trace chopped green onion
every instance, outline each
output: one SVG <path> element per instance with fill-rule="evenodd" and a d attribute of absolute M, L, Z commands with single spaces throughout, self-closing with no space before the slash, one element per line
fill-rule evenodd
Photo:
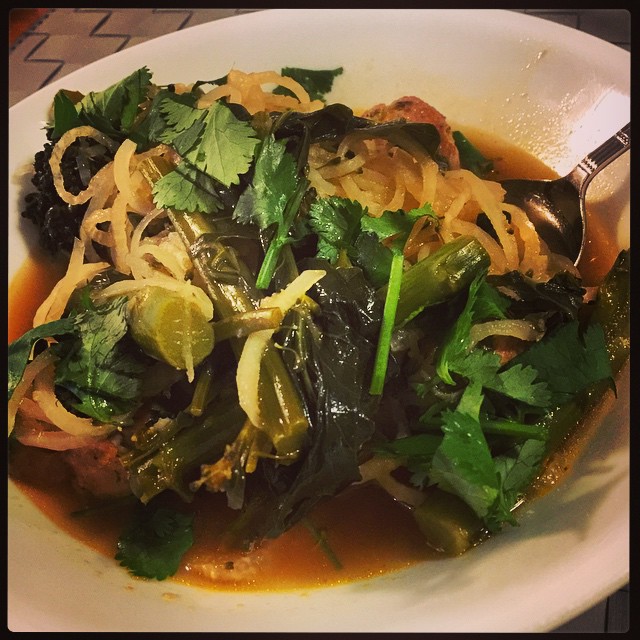
<path fill-rule="evenodd" d="M 402 252 L 398 251 L 393 253 L 389 281 L 387 288 L 381 326 L 376 353 L 374 368 L 370 389 L 371 395 L 381 395 L 383 390 L 386 374 L 392 334 L 394 327 L 402 279 L 404 259 Z"/>

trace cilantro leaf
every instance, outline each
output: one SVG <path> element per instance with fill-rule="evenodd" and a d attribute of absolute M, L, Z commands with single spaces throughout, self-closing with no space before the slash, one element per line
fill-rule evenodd
<path fill-rule="evenodd" d="M 191 166 L 186 162 L 182 162 L 175 169 L 164 176 L 155 183 L 152 191 L 156 204 L 165 208 L 171 208 L 182 211 L 210 213 L 218 211 L 223 208 L 217 185 L 214 179 Z"/>
<path fill-rule="evenodd" d="M 159 112 L 164 116 L 164 126 L 158 138 L 161 142 L 171 143 L 177 134 L 181 133 L 189 129 L 194 125 L 202 121 L 206 115 L 206 110 L 196 108 L 196 99 L 194 94 L 188 93 L 176 94 L 172 92 L 168 92 L 159 102 L 158 105 Z"/>
<path fill-rule="evenodd" d="M 361 231 L 361 220 L 366 214 L 366 210 L 359 202 L 337 197 L 317 199 L 311 206 L 309 212 L 309 223 L 311 228 L 318 236 L 317 257 L 329 260 L 333 265 L 338 259 L 342 251 L 352 258 L 357 256 L 356 241 Z"/>
<path fill-rule="evenodd" d="M 496 456 L 494 462 L 499 479 L 499 492 L 496 500 L 491 507 L 485 519 L 488 528 L 492 531 L 499 530 L 504 522 L 517 525 L 512 511 L 539 473 L 546 450 L 546 444 L 544 440 L 530 439 L 520 445 L 516 445 L 512 453 Z"/>
<path fill-rule="evenodd" d="M 122 533 L 118 541 L 118 549 L 115 558 L 134 575 L 159 580 L 163 580 L 175 574 L 179 567 L 182 556 L 193 545 L 192 515 L 188 515 L 166 508 L 153 508 L 148 506 L 139 510 L 130 526 Z"/>
<path fill-rule="evenodd" d="M 551 401 L 547 381 L 539 378 L 536 368 L 523 363 L 519 366 L 515 363 L 507 368 L 503 368 L 498 354 L 480 347 L 470 349 L 470 330 L 473 324 L 492 318 L 504 318 L 510 302 L 486 281 L 486 277 L 482 274 L 471 284 L 467 301 L 441 351 L 437 363 L 437 372 L 441 379 L 449 384 L 455 384 L 451 374 L 455 372 L 470 381 L 476 382 L 487 388 L 531 406 L 547 407 Z"/>
<path fill-rule="evenodd" d="M 141 377 L 145 368 L 135 356 L 122 347 L 121 339 L 127 334 L 126 311 L 126 297 L 115 299 L 104 305 L 77 315 L 76 319 L 79 339 L 62 343 L 56 347 L 57 352 L 64 354 L 56 369 L 56 383 L 71 392 L 78 400 L 71 406 L 84 414 L 106 423 L 137 406 L 141 388 Z"/>
<path fill-rule="evenodd" d="M 43 324 L 33 328 L 8 345 L 8 399 L 10 399 L 16 387 L 22 378 L 26 366 L 29 360 L 33 347 L 39 340 L 47 338 L 59 338 L 62 336 L 75 333 L 77 331 L 76 322 L 73 317 L 69 317 Z"/>
<path fill-rule="evenodd" d="M 442 489 L 460 496 L 482 519 L 486 516 L 498 496 L 499 490 L 498 477 L 491 453 L 478 419 L 458 409 L 454 411 L 447 410 L 442 414 L 443 421 L 442 430 L 444 434 L 443 440 L 433 456 L 429 474 L 431 483 L 438 484 Z"/>
<path fill-rule="evenodd" d="M 487 387 L 507 396 L 532 406 L 541 407 L 549 407 L 552 401 L 552 395 L 547 381 L 542 380 L 538 370 L 531 366 L 524 366 L 516 364 L 506 368 L 498 373 L 495 380 L 487 380 L 485 383 Z"/>
<path fill-rule="evenodd" d="M 437 221 L 437 217 L 430 204 L 408 211 L 384 211 L 380 217 L 369 216 L 367 209 L 357 202 L 341 197 L 329 197 L 316 200 L 311 206 L 309 212 L 309 225 L 318 237 L 317 256 L 334 263 L 342 256 L 347 257 L 365 271 L 372 283 L 380 287 L 388 281 L 392 262 L 392 250 L 380 243 L 394 237 L 394 249 L 402 249 L 416 220 L 426 215 Z"/>
<path fill-rule="evenodd" d="M 416 221 L 426 215 L 438 222 L 438 218 L 433 209 L 429 203 L 425 203 L 423 206 L 407 211 L 402 210 L 392 211 L 384 211 L 381 216 L 375 217 L 367 215 L 362 217 L 361 223 L 361 227 L 364 232 L 372 232 L 381 240 L 385 240 L 393 236 L 399 236 L 403 246 Z"/>
<path fill-rule="evenodd" d="M 237 118 L 226 105 L 218 101 L 206 109 L 198 109 L 190 104 L 190 99 L 167 95 L 160 102 L 158 108 L 163 115 L 166 127 L 158 134 L 159 141 L 171 145 L 196 168 L 227 187 L 239 183 L 240 176 L 247 172 L 253 160 L 255 148 L 258 143 L 255 132 L 249 124 Z"/>
<path fill-rule="evenodd" d="M 478 277 L 470 284 L 467 300 L 463 309 L 451 330 L 448 337 L 440 351 L 436 367 L 437 373 L 442 380 L 451 385 L 455 384 L 450 371 L 455 368 L 455 364 L 463 361 L 468 349 L 470 330 L 474 319 L 473 310 L 480 287 L 483 281 L 483 277 Z"/>
<path fill-rule="evenodd" d="M 253 222 L 263 231 L 275 226 L 275 229 L 256 280 L 256 286 L 260 289 L 266 289 L 271 282 L 282 247 L 293 240 L 289 234 L 296 218 L 303 198 L 309 184 L 308 180 L 299 174 L 295 160 L 286 150 L 284 142 L 276 141 L 271 133 L 262 142 L 256 160 L 252 184 L 241 194 L 234 212 L 234 218 L 242 223 Z"/>
<path fill-rule="evenodd" d="M 275 224 L 281 228 L 284 221 L 284 214 L 287 203 L 297 189 L 297 172 L 295 160 L 292 155 L 286 152 L 284 143 L 276 141 L 273 135 L 269 135 L 262 142 L 257 155 L 252 183 L 241 195 L 234 211 L 234 218 L 242 223 L 255 223 L 263 230 Z"/>
<path fill-rule="evenodd" d="M 582 334 L 579 321 L 575 320 L 560 327 L 550 335 L 535 343 L 526 351 L 513 358 L 509 363 L 509 368 L 532 366 L 537 371 L 538 379 L 547 383 L 551 396 L 550 403 L 558 405 L 564 404 L 570 400 L 581 390 L 598 381 L 613 378 L 603 330 L 599 324 L 590 324 Z"/>

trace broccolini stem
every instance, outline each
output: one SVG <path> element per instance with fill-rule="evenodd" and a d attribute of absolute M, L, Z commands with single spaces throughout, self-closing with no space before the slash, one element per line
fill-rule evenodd
<path fill-rule="evenodd" d="M 239 258 L 234 250 L 218 240 L 214 219 L 199 212 L 186 212 L 167 209 L 167 215 L 187 249 L 213 304 L 215 317 L 221 321 L 237 315 L 255 311 L 261 296 L 255 286 L 251 272 Z M 276 449 L 278 455 L 289 456 L 294 452 L 286 449 L 287 443 L 296 442 L 309 425 L 302 401 L 281 357 L 272 343 L 267 346 L 262 360 L 260 390 L 263 424 L 259 426 L 267 433 L 273 442 L 281 442 L 284 449 Z M 163 167 L 156 159 L 141 162 L 141 171 L 152 185 L 172 168 L 168 165 Z M 231 345 L 238 358 L 242 348 L 243 338 L 231 338 Z"/>
<path fill-rule="evenodd" d="M 491 265 L 489 255 L 478 240 L 470 236 L 461 236 L 443 245 L 431 255 L 411 266 L 403 274 L 396 316 L 396 326 L 401 326 L 413 318 L 425 308 L 447 300 L 467 288 L 476 276 Z M 386 286 L 380 293 L 386 292 Z"/>
<path fill-rule="evenodd" d="M 240 431 L 245 420 L 244 413 L 237 403 L 225 399 L 209 406 L 202 418 L 195 418 L 187 412 L 179 414 L 168 426 L 168 430 L 176 434 L 168 440 L 170 446 L 154 446 L 143 451 L 137 451 L 134 456 L 123 456 L 123 463 L 128 470 L 133 493 L 146 505 L 152 498 L 168 489 L 175 491 L 186 501 L 192 501 L 193 493 L 189 486 L 189 481 L 194 471 L 201 465 L 222 455 L 228 443 L 233 441 Z"/>

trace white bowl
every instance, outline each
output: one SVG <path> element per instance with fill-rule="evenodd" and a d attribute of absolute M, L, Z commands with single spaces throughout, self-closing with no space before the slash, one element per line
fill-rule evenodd
<path fill-rule="evenodd" d="M 14 631 L 275 631 L 500 632 L 547 631 L 580 614 L 627 583 L 629 574 L 629 376 L 620 383 L 618 399 L 567 480 L 550 494 L 528 505 L 520 515 L 520 527 L 510 528 L 462 557 L 427 563 L 381 577 L 337 587 L 279 593 L 213 592 L 170 582 L 144 582 L 131 578 L 116 562 L 89 549 L 52 525 L 10 481 L 8 491 L 8 627 Z M 13 175 L 44 143 L 42 125 L 54 93 L 63 87 L 83 91 L 102 89 L 145 64 L 153 71 L 156 83 L 186 82 L 219 77 L 233 67 L 248 71 L 294 66 L 313 68 L 344 68 L 330 99 L 359 108 L 413 93 L 432 103 L 455 123 L 481 129 L 529 150 L 561 174 L 630 119 L 630 58 L 628 52 L 583 33 L 516 12 L 485 10 L 359 10 L 276 10 L 251 13 L 190 28 L 135 46 L 81 69 L 44 88 L 10 109 L 9 132 L 9 278 L 29 252 L 29 235 L 18 214 L 18 198 L 26 180 Z M 629 158 L 627 153 L 595 179 L 589 195 L 598 211 L 607 213 L 621 248 L 629 245 Z"/>

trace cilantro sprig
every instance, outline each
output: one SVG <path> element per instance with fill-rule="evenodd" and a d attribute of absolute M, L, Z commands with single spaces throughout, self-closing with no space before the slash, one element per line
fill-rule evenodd
<path fill-rule="evenodd" d="M 262 142 L 257 153 L 252 183 L 241 195 L 234 211 L 234 219 L 241 223 L 254 223 L 263 231 L 274 231 L 256 280 L 256 286 L 260 289 L 266 289 L 271 282 L 282 247 L 294 240 L 289 233 L 299 210 L 303 198 L 309 184 L 307 179 L 298 173 L 294 157 L 286 151 L 285 143 L 276 140 L 270 133 Z"/>
<path fill-rule="evenodd" d="M 179 567 L 183 554 L 193 545 L 193 516 L 170 509 L 160 507 L 156 508 L 148 505 L 139 509 L 128 527 L 122 533 L 118 541 L 118 549 L 115 558 L 135 576 L 159 580 L 163 580 L 175 574 Z"/>
<path fill-rule="evenodd" d="M 146 134 L 150 140 L 172 146 L 182 159 L 178 166 L 155 183 L 153 190 L 154 201 L 157 206 L 184 211 L 216 212 L 223 207 L 220 192 L 240 183 L 241 177 L 251 169 L 259 139 L 249 123 L 237 117 L 227 105 L 219 101 L 204 109 L 196 107 L 194 93 L 176 94 L 165 90 L 155 101 L 146 122 Z"/>
<path fill-rule="evenodd" d="M 471 346 L 470 333 L 473 324 L 491 319 L 507 317 L 512 301 L 490 284 L 486 275 L 482 273 L 471 283 L 466 302 L 441 349 L 436 364 L 436 375 L 431 385 L 423 384 L 416 390 L 425 399 L 433 385 L 440 384 L 459 390 L 450 397 L 459 399 L 452 402 L 436 401 L 425 413 L 420 423 L 429 433 L 414 435 L 381 447 L 380 454 L 399 456 L 412 474 L 412 482 L 421 487 L 432 483 L 458 496 L 468 504 L 489 530 L 499 530 L 504 523 L 516 524 L 512 511 L 538 472 L 547 449 L 548 432 L 542 417 L 548 411 L 571 402 L 582 391 L 603 380 L 611 379 L 611 370 L 603 331 L 599 324 L 593 322 L 584 327 L 578 319 L 565 321 L 519 355 L 502 365 L 497 353 L 480 345 Z M 494 451 L 495 438 L 502 445 Z"/>

